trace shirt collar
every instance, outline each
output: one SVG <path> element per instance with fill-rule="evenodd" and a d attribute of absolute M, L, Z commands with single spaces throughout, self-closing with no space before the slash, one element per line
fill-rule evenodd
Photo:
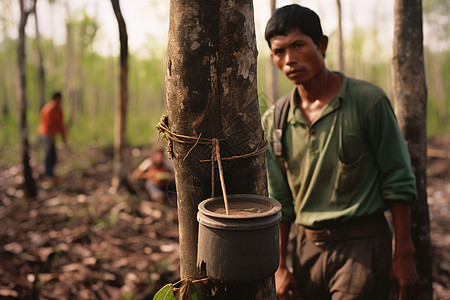
<path fill-rule="evenodd" d="M 296 85 L 294 86 L 290 93 L 290 106 L 287 119 L 287 122 L 291 124 L 299 123 L 303 124 L 310 125 L 303 115 L 298 104 L 299 104 L 299 97 Z M 327 105 L 323 110 L 319 116 L 318 120 L 326 115 L 339 108 L 343 100 L 345 99 L 347 82 L 347 77 L 343 73 L 339 72 L 333 72 L 339 75 L 342 79 L 341 87 L 339 91 Z"/>

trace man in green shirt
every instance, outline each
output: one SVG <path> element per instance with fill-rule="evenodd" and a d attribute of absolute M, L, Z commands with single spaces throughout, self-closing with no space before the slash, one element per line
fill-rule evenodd
<path fill-rule="evenodd" d="M 283 139 L 283 158 L 282 167 L 271 146 L 267 154 L 269 195 L 282 203 L 283 220 L 280 225 L 280 264 L 275 277 L 278 299 L 285 299 L 388 299 L 390 289 L 389 276 L 397 299 L 413 299 L 418 288 L 418 277 L 414 263 L 414 250 L 410 229 L 410 205 L 416 199 L 415 179 L 411 169 L 409 155 L 396 121 L 390 102 L 382 90 L 372 84 L 347 77 L 343 74 L 329 71 L 324 61 L 328 40 L 322 33 L 319 17 L 309 9 L 295 4 L 279 8 L 267 23 L 265 37 L 272 52 L 272 61 L 295 85 L 290 95 L 290 105 L 286 120 L 287 124 Z M 292 221 L 296 224 L 298 230 L 296 251 L 293 261 L 293 273 L 286 267 L 286 247 Z M 263 123 L 268 139 L 273 142 L 275 108 L 271 107 L 263 116 Z M 384 215 L 386 208 L 391 210 L 395 235 L 395 251 L 392 257 L 391 236 Z"/>

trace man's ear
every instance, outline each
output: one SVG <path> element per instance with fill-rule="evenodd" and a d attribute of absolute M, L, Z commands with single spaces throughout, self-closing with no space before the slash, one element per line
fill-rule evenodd
<path fill-rule="evenodd" d="M 327 51 L 328 41 L 328 37 L 326 35 L 322 35 L 319 40 L 318 50 L 322 53 L 323 57 L 325 57 L 326 49 Z"/>

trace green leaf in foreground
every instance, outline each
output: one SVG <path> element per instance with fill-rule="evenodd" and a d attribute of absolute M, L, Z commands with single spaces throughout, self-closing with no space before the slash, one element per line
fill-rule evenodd
<path fill-rule="evenodd" d="M 153 299 L 154 300 L 176 300 L 176 298 L 173 292 L 173 288 L 171 284 L 167 284 L 156 293 Z"/>

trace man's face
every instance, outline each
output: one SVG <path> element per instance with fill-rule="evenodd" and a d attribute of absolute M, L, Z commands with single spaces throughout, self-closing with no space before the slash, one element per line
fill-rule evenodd
<path fill-rule="evenodd" d="M 312 79 L 318 72 L 324 68 L 324 56 L 327 45 L 327 40 L 325 36 L 322 37 L 318 47 L 310 37 L 297 31 L 292 31 L 285 35 L 276 35 L 270 39 L 272 55 L 271 54 L 274 65 L 286 75 L 290 81 L 297 85 L 305 83 Z"/>
<path fill-rule="evenodd" d="M 153 163 L 158 166 L 159 166 L 163 165 L 164 161 L 164 152 L 159 151 L 155 151 L 152 156 L 153 160 Z"/>

